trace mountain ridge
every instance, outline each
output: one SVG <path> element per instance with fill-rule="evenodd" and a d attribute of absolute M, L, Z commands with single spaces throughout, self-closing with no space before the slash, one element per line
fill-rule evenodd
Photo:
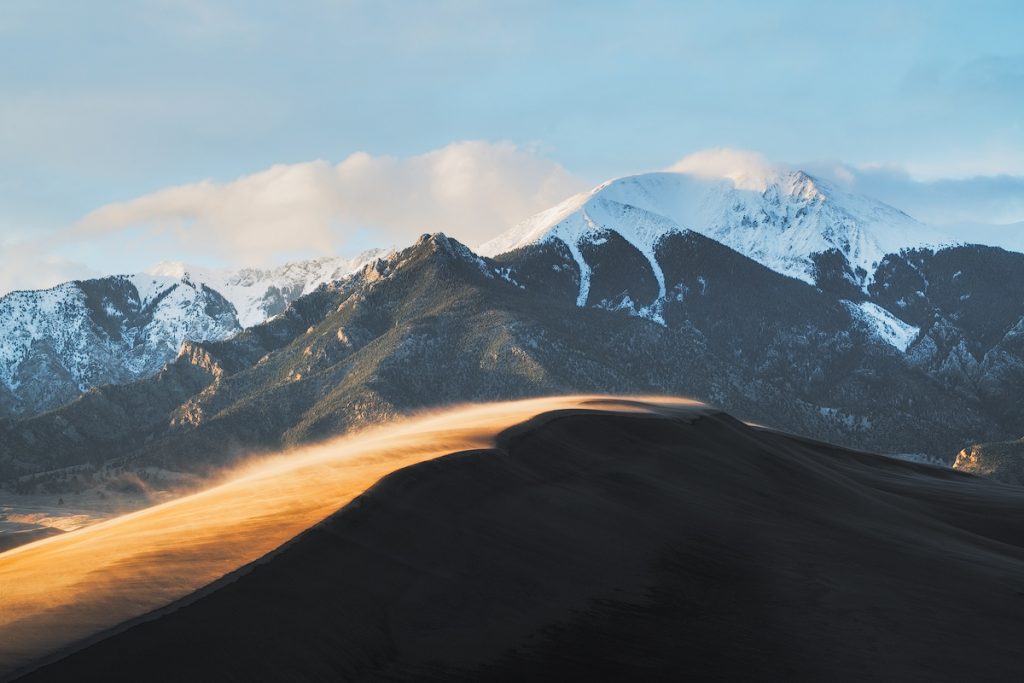
<path fill-rule="evenodd" d="M 93 387 L 105 384 L 129 382 L 154 373 L 177 356 L 185 342 L 219 341 L 283 312 L 291 302 L 326 283 L 346 276 L 387 252 L 373 249 L 353 258 L 330 257 L 290 263 L 274 269 L 246 268 L 229 272 L 188 267 L 180 263 L 163 263 L 143 273 L 67 282 L 46 290 L 19 290 L 0 297 L 0 416 L 36 413 L 58 407 Z"/>
<path fill-rule="evenodd" d="M 540 308 L 549 307 L 572 320 L 592 308 L 658 323 L 666 340 L 682 333 L 727 377 L 732 363 L 778 388 L 791 387 L 829 419 L 849 422 L 837 433 L 829 426 L 824 433 L 864 447 L 854 427 L 876 423 L 879 417 L 864 404 L 852 411 L 824 396 L 814 385 L 863 362 L 873 364 L 890 352 L 896 354 L 889 363 L 985 404 L 996 420 L 1014 426 L 1024 413 L 1001 400 L 1024 373 L 1024 278 L 1020 255 L 986 247 L 906 248 L 884 255 L 870 273 L 852 266 L 849 256 L 867 253 L 837 239 L 845 227 L 822 221 L 835 190 L 800 172 L 737 180 L 697 178 L 681 173 L 648 174 L 606 183 L 534 218 L 534 229 L 513 234 L 524 245 L 489 258 L 448 237 L 429 238 L 381 260 L 372 252 L 352 260 L 320 259 L 271 271 L 197 273 L 179 264 L 162 266 L 153 272 L 183 277 L 196 287 L 192 279 L 234 283 L 249 310 L 284 318 L 230 344 L 220 343 L 240 332 L 240 322 L 210 335 L 182 335 L 160 346 L 163 363 L 182 355 L 197 362 L 183 388 L 201 375 L 218 387 L 262 359 L 273 361 L 276 353 L 324 320 L 302 312 L 320 309 L 340 292 L 353 291 L 363 298 L 410 259 L 410 249 L 440 248 L 457 256 L 488 281 L 510 286 L 499 297 L 522 292 L 532 311 L 518 304 L 500 315 L 531 320 L 531 327 L 555 325 L 565 340 L 560 352 L 565 353 L 571 337 Z M 710 191 L 714 199 L 700 211 L 710 216 L 737 197 L 743 199 L 732 221 L 749 234 L 773 235 L 832 226 L 836 234 L 818 236 L 825 252 L 799 253 L 803 277 L 795 278 L 738 249 L 653 211 Z M 345 326 L 319 351 L 329 360 L 360 354 L 364 344 L 387 341 L 400 354 L 414 342 L 402 331 L 419 313 L 361 327 Z M 167 423 L 178 430 L 217 413 L 223 391 L 209 387 L 177 410 Z M 450 318 L 448 286 L 469 286 L 437 271 L 420 282 L 426 290 L 417 306 Z M 561 386 L 571 390 L 648 390 L 659 386 L 620 378 L 606 385 L 576 376 Z M 518 395 L 556 390 L 551 366 L 516 389 Z M 43 396 L 35 408 L 52 409 L 82 393 L 81 382 Z M 394 405 L 371 390 L 355 414 L 389 415 Z M 309 373 L 290 361 L 279 377 L 261 377 L 252 387 L 298 380 Z M 991 426 L 959 434 L 950 448 L 1003 435 Z M 604 365 L 613 377 L 627 365 L 621 358 L 604 358 L 609 349 L 595 349 L 586 362 Z M 132 277 L 141 304 L 164 276 L 149 275 Z M 871 202 L 848 215 L 872 215 L 875 209 L 904 221 L 913 220 L 890 207 Z M 63 366 L 41 353 L 38 375 L 60 377 Z M 819 419 L 784 417 L 782 424 L 805 434 Z M 0 410 L 18 403 L 11 386 L 0 381 Z M 475 297 L 494 298 L 498 290 L 484 282 L 474 285 Z M 672 377 L 662 388 L 688 393 L 688 387 Z M 99 383 L 136 379 L 124 372 L 101 378 Z M 347 429 L 350 421 L 333 416 L 330 429 Z M 508 335 L 495 328 L 486 343 L 494 344 Z M 731 400 L 744 392 L 733 387 L 718 392 Z M 325 382 L 319 390 L 334 397 L 338 387 Z M 372 367 L 386 367 L 398 360 L 382 357 Z M 890 450 L 903 447 L 872 441 L 872 447 Z M 686 191 L 673 200 L 665 188 Z M 536 349 L 525 354 L 536 369 Z M 346 277 L 343 271 L 361 264 L 362 269 Z M 161 367 L 156 361 L 144 369 L 151 374 Z M 652 357 L 640 376 L 659 363 Z M 340 287 L 315 283 L 350 281 Z M 451 397 L 465 399 L 465 387 Z M 563 311 L 558 301 L 578 310 Z M 699 394 L 712 401 L 719 393 Z M 438 343 L 423 336 L 419 344 Z M 426 332 L 444 337 L 446 330 Z M 20 410 L 26 417 L 39 410 Z"/>
<path fill-rule="evenodd" d="M 231 304 L 210 288 L 186 278 L 178 280 L 148 276 L 112 276 L 107 278 L 64 283 L 48 290 L 12 292 L 0 299 L 0 384 L 6 391 L 0 395 L 0 415 L 39 412 L 61 405 L 96 385 L 128 382 L 156 372 L 177 353 L 184 340 L 224 338 L 241 330 Z"/>
<path fill-rule="evenodd" d="M 1014 392 L 1024 371 L 1021 352 L 996 334 L 960 340 L 981 355 L 1006 359 L 999 372 L 981 368 L 971 377 L 941 367 L 960 345 L 955 336 L 921 347 L 937 333 L 929 327 L 906 354 L 871 335 L 835 294 L 779 274 L 701 234 L 673 235 L 658 247 L 673 296 L 659 324 L 612 307 L 576 305 L 577 282 L 569 252 L 560 242 L 534 246 L 494 259 L 480 257 L 456 241 L 438 233 L 295 301 L 283 314 L 225 341 L 194 343 L 155 377 L 96 390 L 53 412 L 21 420 L 0 420 L 0 479 L 19 491 L 88 490 L 109 473 L 158 469 L 208 474 L 244 455 L 311 442 L 421 410 L 465 402 L 572 393 L 609 392 L 692 396 L 760 424 L 835 443 L 894 454 L 925 454 L 944 463 L 968 443 L 999 440 L 1024 430 L 1024 413 L 1001 397 Z M 961 281 L 989 298 L 1008 282 L 1024 282 L 1024 256 L 956 248 L 922 255 L 913 265 L 933 280 L 929 295 L 913 307 L 914 321 L 942 315 L 942 335 L 966 334 L 955 326 Z M 637 287 L 631 260 L 623 272 L 595 270 L 595 292 Z M 985 311 L 993 329 L 1024 316 L 1019 299 L 1007 295 L 1004 310 Z M 968 263 L 977 257 L 991 280 L 951 276 L 949 264 Z M 618 237 L 594 249 L 611 250 L 600 262 L 615 263 L 630 253 Z M 887 270 L 877 286 L 890 285 L 901 281 Z M 1010 277 L 990 267 L 1001 258 Z M 642 286 L 655 293 L 653 276 Z"/>
<path fill-rule="evenodd" d="M 260 323 L 282 312 L 292 300 L 312 291 L 321 284 L 340 279 L 358 270 L 373 260 L 386 256 L 392 249 L 368 249 L 352 257 L 328 256 L 298 261 L 291 261 L 276 267 L 266 268 L 245 267 L 237 269 L 212 269 L 193 266 L 180 262 L 162 262 L 146 270 L 144 274 L 177 278 L 188 277 L 207 286 L 221 294 L 235 307 L 241 327 L 247 328 Z"/>
<path fill-rule="evenodd" d="M 586 270 L 586 263 L 579 255 L 580 242 L 600 240 L 602 232 L 615 231 L 647 257 L 655 273 L 660 268 L 653 257 L 655 241 L 672 232 L 695 231 L 721 242 L 782 274 L 815 284 L 814 255 L 837 249 L 848 262 L 860 286 L 866 286 L 884 256 L 906 248 L 948 245 L 952 242 L 938 231 L 920 223 L 898 209 L 867 197 L 850 193 L 801 171 L 777 171 L 751 181 L 665 171 L 621 177 L 605 182 L 523 222 L 483 244 L 477 250 L 488 257 L 551 239 L 561 239 Z M 585 279 L 578 298 L 586 300 Z"/>

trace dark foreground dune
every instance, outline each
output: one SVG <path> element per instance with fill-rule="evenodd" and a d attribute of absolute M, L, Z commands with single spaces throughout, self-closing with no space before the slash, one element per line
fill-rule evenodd
<path fill-rule="evenodd" d="M 621 403 L 588 403 L 574 410 L 547 412 L 502 433 L 493 449 L 468 450 L 400 469 L 275 553 L 200 591 L 26 674 L 24 681 L 483 680 L 685 680 L 1021 680 L 1024 668 L 1024 490 L 954 472 L 834 448 L 747 426 L 721 413 L 651 402 L 635 413 Z"/>

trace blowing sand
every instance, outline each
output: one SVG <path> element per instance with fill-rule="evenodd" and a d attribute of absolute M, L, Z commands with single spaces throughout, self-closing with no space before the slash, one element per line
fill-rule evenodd
<path fill-rule="evenodd" d="M 0 553 L 0 678 L 34 661 L 166 605 L 269 553 L 346 505 L 381 478 L 395 470 L 456 451 L 491 447 L 501 431 L 548 411 L 585 408 L 628 414 L 691 411 L 695 415 L 706 410 L 694 402 L 667 398 L 645 399 L 641 402 L 610 401 L 601 397 L 575 396 L 470 406 L 423 416 L 252 463 L 206 491 Z"/>

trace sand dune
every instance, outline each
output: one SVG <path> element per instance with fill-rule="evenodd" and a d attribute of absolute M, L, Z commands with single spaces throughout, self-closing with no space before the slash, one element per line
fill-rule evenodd
<path fill-rule="evenodd" d="M 86 528 L 22 546 L 0 554 L 0 676 L 172 602 L 261 557 L 338 510 L 385 475 L 397 469 L 455 451 L 491 447 L 499 431 L 548 411 L 591 406 L 597 397 L 576 396 L 471 406 L 423 416 L 251 464 L 208 490 Z M 700 411 L 698 403 L 664 398 L 642 403 L 599 403 L 603 410 L 655 413 L 664 409 Z"/>
<path fill-rule="evenodd" d="M 257 464 L 205 493 L 0 554 L 1 643 L 7 668 L 35 661 L 24 681 L 631 680 L 1018 681 L 1024 672 L 1024 489 L 947 470 L 838 448 L 751 426 L 697 404 L 661 399 L 605 399 L 574 397 L 481 406 L 450 411 Z"/>

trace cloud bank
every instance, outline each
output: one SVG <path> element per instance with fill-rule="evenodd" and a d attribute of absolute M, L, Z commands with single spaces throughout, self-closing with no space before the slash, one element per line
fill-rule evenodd
<path fill-rule="evenodd" d="M 924 222 L 940 226 L 980 223 L 1004 224 L 1024 221 L 1024 176 L 994 175 L 954 179 L 916 180 L 903 166 L 879 164 L 858 166 L 834 162 L 805 164 L 808 173 L 823 175 L 852 191 L 877 198 L 897 207 Z"/>
<path fill-rule="evenodd" d="M 759 153 L 748 150 L 728 148 L 713 148 L 698 151 L 684 157 L 666 169 L 675 172 L 692 174 L 703 177 L 731 179 L 738 188 L 761 191 L 769 179 L 780 171 L 787 169 L 784 165 L 770 162 Z"/>
<path fill-rule="evenodd" d="M 13 289 L 46 287 L 68 279 L 107 274 L 108 269 L 134 273 L 162 260 L 181 260 L 207 266 L 276 265 L 290 259 L 355 252 L 370 247 L 410 244 L 422 232 L 443 231 L 471 245 L 479 244 L 535 213 L 554 205 L 589 186 L 556 162 L 539 156 L 535 150 L 503 142 L 467 141 L 409 157 L 377 156 L 358 151 L 337 164 L 321 161 L 279 165 L 227 182 L 205 181 L 167 188 L 127 201 L 100 206 L 62 234 L 30 239 L 0 238 L 6 266 L 0 277 L 0 294 Z M 667 170 L 731 179 L 740 186 L 758 190 L 776 172 L 799 168 L 856 193 L 875 197 L 935 226 L 954 239 L 1024 251 L 1024 177 L 1004 175 L 932 180 L 915 179 L 903 166 L 878 164 L 856 165 L 840 162 L 776 163 L 753 151 L 719 148 L 698 151 L 679 160 Z"/>
<path fill-rule="evenodd" d="M 765 180 L 781 171 L 800 169 L 815 176 L 829 180 L 847 191 L 876 198 L 904 211 L 925 223 L 965 231 L 958 238 L 970 240 L 969 228 L 985 225 L 1008 225 L 1024 221 L 1024 176 L 1004 175 L 985 175 L 963 178 L 924 180 L 914 178 L 905 166 L 894 164 L 874 164 L 856 165 L 840 162 L 775 163 L 754 151 L 726 148 L 700 150 L 683 158 L 666 169 L 708 177 L 730 178 L 740 187 L 757 190 L 763 187 Z"/>
<path fill-rule="evenodd" d="M 337 164 L 320 161 L 280 165 L 224 183 L 206 181 L 168 188 L 133 200 L 105 205 L 89 213 L 72 231 L 79 239 L 100 238 L 126 232 L 146 231 L 171 243 L 178 257 L 215 252 L 225 262 L 236 265 L 277 264 L 285 258 L 308 254 L 331 254 L 362 247 L 358 242 L 372 236 L 372 245 L 408 243 L 424 232 L 443 231 L 473 245 L 582 189 L 586 185 L 555 162 L 541 158 L 534 151 L 503 142 L 468 141 L 455 143 L 417 156 L 403 158 L 355 153 Z"/>
<path fill-rule="evenodd" d="M 17 241 L 4 239 L 0 235 L 0 252 L 3 256 L 3 268 L 0 268 L 0 296 L 14 290 L 49 288 L 62 282 L 97 276 L 96 271 L 83 264 L 51 252 L 46 242 L 37 240 L 27 240 Z"/>

